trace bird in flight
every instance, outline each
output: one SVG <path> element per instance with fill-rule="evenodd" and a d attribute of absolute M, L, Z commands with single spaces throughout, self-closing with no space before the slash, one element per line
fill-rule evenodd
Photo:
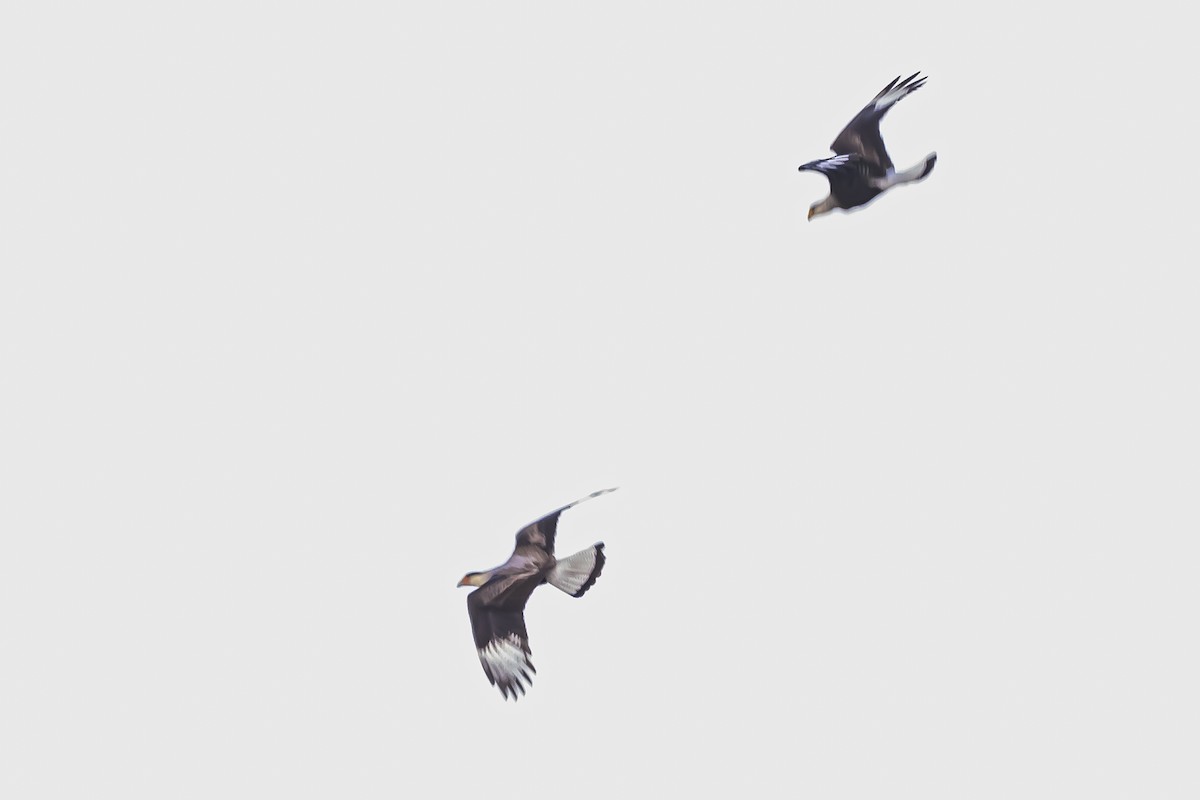
<path fill-rule="evenodd" d="M 532 674 L 536 672 L 530 659 L 531 652 L 523 614 L 524 608 L 533 590 L 543 583 L 549 583 L 573 597 L 580 597 L 595 583 L 605 563 L 603 541 L 568 557 L 556 559 L 554 553 L 558 520 L 563 511 L 589 499 L 614 491 L 615 488 L 598 491 L 558 509 L 517 531 L 514 551 L 505 563 L 491 570 L 467 573 L 457 585 L 479 587 L 467 596 L 467 605 L 477 651 L 485 673 L 492 684 L 497 686 L 506 699 L 511 696 L 514 701 L 532 684 Z"/>
<path fill-rule="evenodd" d="M 903 172 L 896 172 L 879 132 L 879 123 L 891 106 L 925 84 L 925 76 L 918 79 L 919 71 L 900 82 L 899 75 L 855 116 L 836 138 L 831 146 L 835 156 L 803 164 L 798 170 L 820 172 L 828 178 L 830 185 L 830 196 L 810 206 L 808 219 L 839 209 L 848 210 L 865 205 L 892 187 L 922 180 L 931 172 L 937 159 L 936 152 L 928 154 L 922 162 Z"/>

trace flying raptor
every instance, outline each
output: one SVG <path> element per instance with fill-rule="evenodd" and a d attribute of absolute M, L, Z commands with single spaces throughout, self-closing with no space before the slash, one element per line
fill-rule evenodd
<path fill-rule="evenodd" d="M 504 564 L 488 571 L 467 573 L 457 585 L 479 587 L 467 596 L 467 605 L 477 651 L 485 673 L 492 684 L 497 686 L 506 699 L 510 696 L 515 700 L 531 685 L 534 668 L 523 613 L 525 605 L 534 589 L 544 583 L 549 583 L 574 597 L 580 597 L 595 583 L 605 563 L 603 541 L 567 557 L 556 560 L 554 553 L 557 524 L 562 512 L 586 500 L 614 491 L 616 488 L 598 491 L 558 509 L 517 531 L 514 552 Z"/>
<path fill-rule="evenodd" d="M 903 172 L 896 172 L 880 135 L 879 123 L 891 106 L 924 84 L 926 77 L 917 78 L 919 71 L 900 82 L 899 75 L 853 118 L 832 143 L 833 157 L 802 164 L 798 170 L 820 172 L 828 178 L 830 185 L 830 196 L 810 206 L 808 219 L 839 209 L 848 210 L 865 205 L 892 187 L 922 180 L 931 172 L 937 159 L 936 152 L 928 154 L 922 162 Z"/>

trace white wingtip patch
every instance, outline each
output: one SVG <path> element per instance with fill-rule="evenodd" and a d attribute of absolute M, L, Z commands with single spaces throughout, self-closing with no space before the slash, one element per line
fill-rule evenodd
<path fill-rule="evenodd" d="M 893 88 L 884 95 L 876 100 L 874 104 L 874 110 L 877 112 L 882 112 L 915 90 L 923 85 L 925 78 L 922 78 L 914 83 L 909 83 Z M 913 75 L 908 80 L 917 77 L 917 75 Z"/>
<path fill-rule="evenodd" d="M 559 509 L 559 513 L 560 513 L 576 506 L 588 500 L 616 491 L 618 487 L 612 487 L 612 488 L 596 491 L 586 496 L 568 504 Z"/>
<path fill-rule="evenodd" d="M 572 507 L 587 500 L 607 494 L 617 490 L 618 487 L 612 487 L 612 488 L 596 491 L 572 503 L 568 507 Z"/>
<path fill-rule="evenodd" d="M 898 101 L 903 94 L 895 92 L 891 92 L 875 102 L 875 111 L 881 111 L 887 109 Z"/>
<path fill-rule="evenodd" d="M 837 171 L 850 162 L 853 156 L 849 154 L 841 154 L 817 161 L 807 163 L 799 168 L 802 170 L 811 170 L 820 172 L 827 175 Z"/>
<path fill-rule="evenodd" d="M 478 650 L 479 657 L 490 681 L 499 687 L 507 699 L 510 692 L 515 700 L 519 692 L 524 693 L 527 686 L 532 684 L 531 673 L 536 672 L 518 637 L 512 635 L 491 640 L 484 648 Z"/>

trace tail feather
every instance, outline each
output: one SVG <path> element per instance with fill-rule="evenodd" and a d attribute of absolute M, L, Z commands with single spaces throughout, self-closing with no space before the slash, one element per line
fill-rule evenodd
<path fill-rule="evenodd" d="M 909 169 L 892 175 L 877 184 L 878 188 L 886 189 L 895 186 L 921 181 L 931 173 L 937 160 L 937 154 L 935 152 L 930 154 L 921 162 Z"/>
<path fill-rule="evenodd" d="M 606 560 L 603 550 L 605 543 L 599 542 L 591 547 L 564 558 L 560 558 L 546 577 L 547 582 L 574 597 L 580 597 L 593 585 L 599 576 Z"/>
<path fill-rule="evenodd" d="M 924 168 L 917 180 L 923 179 L 931 173 L 937 160 L 937 154 L 935 152 L 927 156 L 924 163 Z"/>

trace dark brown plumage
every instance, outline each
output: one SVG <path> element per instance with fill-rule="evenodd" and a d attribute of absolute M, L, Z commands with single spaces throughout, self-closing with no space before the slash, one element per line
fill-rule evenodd
<path fill-rule="evenodd" d="M 901 82 L 899 76 L 881 90 L 872 101 L 863 108 L 838 135 L 831 146 L 836 156 L 807 163 L 798 168 L 802 171 L 815 171 L 826 175 L 830 184 L 830 196 L 810 207 L 808 219 L 837 209 L 849 210 L 865 205 L 892 187 L 922 180 L 931 172 L 937 159 L 936 153 L 929 154 L 921 163 L 901 173 L 896 173 L 879 131 L 880 122 L 891 106 L 923 85 L 926 79 L 915 73 Z"/>
<path fill-rule="evenodd" d="M 535 673 L 523 614 L 525 606 L 534 589 L 544 583 L 549 583 L 574 597 L 580 597 L 595 583 L 605 563 L 603 541 L 563 559 L 555 559 L 554 552 L 558 521 L 562 512 L 584 501 L 615 490 L 609 489 L 595 492 L 548 514 L 518 531 L 513 555 L 502 565 L 489 571 L 467 573 L 457 585 L 479 587 L 468 595 L 467 604 L 477 651 L 485 673 L 492 684 L 497 686 L 505 697 L 516 699 L 525 692 Z"/>

